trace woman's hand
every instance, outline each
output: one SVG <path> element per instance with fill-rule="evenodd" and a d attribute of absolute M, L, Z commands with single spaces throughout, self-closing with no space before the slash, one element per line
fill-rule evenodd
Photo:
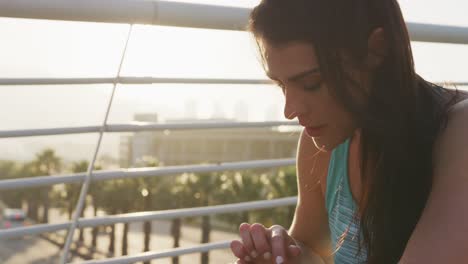
<path fill-rule="evenodd" d="M 300 248 L 293 239 L 282 226 L 276 225 L 266 229 L 263 225 L 256 223 L 251 225 L 247 223 L 242 223 L 239 228 L 240 234 L 242 241 L 234 240 L 231 243 L 231 249 L 234 255 L 239 258 L 235 264 L 247 264 L 251 263 L 256 264 L 290 264 L 297 263 L 301 250 Z"/>

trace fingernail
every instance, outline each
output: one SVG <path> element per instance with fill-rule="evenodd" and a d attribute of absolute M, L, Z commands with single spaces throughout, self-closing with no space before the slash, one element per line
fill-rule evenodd
<path fill-rule="evenodd" d="M 254 258 L 255 258 L 259 255 L 258 254 L 255 250 L 251 252 L 251 256 Z"/>
<path fill-rule="evenodd" d="M 244 259 L 249 262 L 249 261 L 253 260 L 248 256 L 244 256 L 246 257 Z"/>
<path fill-rule="evenodd" d="M 284 263 L 284 260 L 282 256 L 277 256 L 276 259 L 276 264 L 280 264 Z"/>
<path fill-rule="evenodd" d="M 266 252 L 263 254 L 263 258 L 267 260 L 271 258 L 271 253 L 270 252 Z"/>
<path fill-rule="evenodd" d="M 299 247 L 295 245 L 290 245 L 289 248 L 292 249 L 296 249 L 296 248 L 300 250 L 301 250 L 300 247 Z"/>

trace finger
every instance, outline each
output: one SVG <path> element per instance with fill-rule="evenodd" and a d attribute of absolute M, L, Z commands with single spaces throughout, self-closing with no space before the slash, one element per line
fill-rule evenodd
<path fill-rule="evenodd" d="M 241 237 L 244 248 L 246 249 L 249 255 L 253 252 L 254 253 L 256 253 L 256 249 L 251 236 L 250 229 L 250 224 L 246 223 L 242 223 L 239 228 L 240 236 Z"/>
<path fill-rule="evenodd" d="M 239 258 L 241 260 L 251 261 L 252 260 L 244 246 L 241 242 L 237 240 L 233 240 L 230 245 L 231 250 L 235 256 Z"/>
<path fill-rule="evenodd" d="M 271 247 L 267 236 L 268 234 L 266 229 L 263 225 L 256 223 L 250 226 L 250 232 L 256 251 L 250 253 L 251 257 L 257 258 L 257 257 L 266 259 L 266 260 L 271 258 Z"/>
<path fill-rule="evenodd" d="M 287 250 L 288 256 L 292 257 L 293 258 L 294 258 L 300 255 L 302 252 L 299 246 L 295 245 L 289 245 Z"/>
<path fill-rule="evenodd" d="M 286 257 L 286 236 L 288 236 L 285 231 L 281 226 L 274 226 L 272 227 L 271 228 L 271 239 L 272 255 L 274 260 L 276 264 L 280 264 L 285 263 Z"/>

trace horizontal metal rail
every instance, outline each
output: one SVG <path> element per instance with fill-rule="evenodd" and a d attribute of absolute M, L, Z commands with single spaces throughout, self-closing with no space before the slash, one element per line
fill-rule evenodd
<path fill-rule="evenodd" d="M 448 84 L 446 85 L 464 86 L 468 86 L 468 82 L 447 82 L 443 83 L 439 83 L 439 84 L 444 85 Z"/>
<path fill-rule="evenodd" d="M 44 233 L 54 232 L 68 229 L 72 222 L 64 222 L 66 223 L 46 224 L 39 224 L 23 227 L 14 228 L 8 229 L 0 229 L 0 242 L 2 239 L 6 239 L 22 237 L 28 235 L 36 235 Z"/>
<path fill-rule="evenodd" d="M 119 223 L 125 223 L 172 219 L 180 218 L 229 213 L 262 209 L 273 208 L 283 206 L 287 206 L 296 205 L 297 201 L 297 197 L 287 197 L 278 199 L 228 204 L 213 206 L 168 210 L 158 211 L 132 213 L 90 218 L 81 218 L 78 220 L 77 227 L 81 228 L 92 227 L 103 225 L 109 225 Z M 54 232 L 67 229 L 73 222 L 64 222 L 66 223 L 50 224 L 38 224 L 32 226 L 0 230 L 0 239 L 20 237 L 27 235 L 34 235 L 51 232 Z"/>
<path fill-rule="evenodd" d="M 78 85 L 109 84 L 113 83 L 126 84 L 134 84 L 138 85 L 145 84 L 158 84 L 162 83 L 167 84 L 213 84 L 256 85 L 274 85 L 273 81 L 266 79 L 223 79 L 179 78 L 167 78 L 145 77 L 121 77 L 119 78 L 104 77 L 100 78 L 0 78 L 0 86 L 14 86 L 19 85 L 23 86 L 34 85 Z M 468 82 L 448 82 L 450 84 L 461 86 L 468 86 Z M 446 82 L 436 82 L 436 84 L 445 84 Z"/>
<path fill-rule="evenodd" d="M 86 0 L 75 1 L 59 0 L 43 0 L 39 1 L 35 0 L 0 0 L 0 16 L 7 17 L 61 20 L 95 22 L 135 24 L 146 24 L 187 27 L 220 29 L 233 30 L 244 30 L 251 9 L 245 8 L 218 6 L 188 3 L 183 3 L 155 0 L 108 0 L 104 1 Z"/>
<path fill-rule="evenodd" d="M 245 30 L 251 8 L 246 8 L 175 2 L 156 0 L 109 0 L 105 1 L 85 0 L 76 1 L 58 0 L 17 0 L 13 1 L 7 0 L 0 0 L 0 17 L 27 18 L 95 22 L 162 25 L 227 30 Z M 468 44 L 468 27 L 449 26 L 415 23 L 407 23 L 411 39 L 414 41 L 448 43 L 463 44 Z"/>
<path fill-rule="evenodd" d="M 102 260 L 95 260 L 80 262 L 82 264 L 126 264 L 147 261 L 155 259 L 165 258 L 183 255 L 202 252 L 206 252 L 214 250 L 229 248 L 231 241 L 225 241 L 221 242 L 206 243 L 197 246 L 178 248 L 168 250 L 158 251 L 151 251 L 130 256 L 126 256 L 106 259 Z"/>
<path fill-rule="evenodd" d="M 164 130 L 212 129 L 235 128 L 255 128 L 281 126 L 296 126 L 300 124 L 296 121 L 278 121 L 256 122 L 228 122 L 206 121 L 207 122 L 185 123 L 160 123 L 138 122 L 134 122 L 130 124 L 122 124 L 106 125 L 104 132 L 112 133 L 123 132 L 153 131 Z M 101 126 L 86 126 L 84 127 L 68 127 L 56 128 L 36 129 L 14 130 L 10 130 L 0 131 L 0 138 L 28 137 L 37 136 L 63 135 L 70 134 L 96 133 L 101 131 Z"/>
<path fill-rule="evenodd" d="M 295 165 L 295 158 L 289 159 L 255 160 L 253 161 L 231 162 L 216 164 L 191 165 L 175 166 L 137 168 L 105 171 L 96 171 L 92 173 L 92 181 L 98 181 L 128 178 L 165 176 L 187 173 L 196 173 L 217 172 L 233 170 L 242 170 L 291 166 Z M 0 180 L 0 190 L 9 189 L 28 188 L 32 187 L 47 186 L 64 183 L 78 183 L 84 181 L 86 174 L 84 173 L 78 173 L 77 174 L 50 176 L 41 176 L 16 179 Z"/>
<path fill-rule="evenodd" d="M 17 85 L 67 85 L 100 84 L 108 84 L 112 83 L 125 84 L 156 84 L 160 83 L 167 84 L 243 84 L 250 85 L 267 84 L 273 84 L 272 80 L 262 79 L 227 79 L 205 78 L 167 78 L 145 77 L 120 77 L 118 78 L 106 77 L 100 78 L 0 78 L 0 85 L 10 86 Z"/>
<path fill-rule="evenodd" d="M 468 44 L 468 27 L 463 27 L 440 25 L 429 24 L 415 23 L 407 23 L 408 30 L 412 41 L 428 42 L 439 43 L 464 44 Z"/>

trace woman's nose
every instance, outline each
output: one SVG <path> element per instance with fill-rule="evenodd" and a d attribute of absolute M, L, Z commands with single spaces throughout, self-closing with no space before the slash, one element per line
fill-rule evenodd
<path fill-rule="evenodd" d="M 284 114 L 285 118 L 291 120 L 302 114 L 304 112 L 304 108 L 300 94 L 289 91 L 288 90 L 285 94 L 285 99 Z"/>
<path fill-rule="evenodd" d="M 288 104 L 285 104 L 284 110 L 284 114 L 285 118 L 290 120 L 294 119 L 297 115 L 297 114 L 294 110 L 289 107 L 288 108 Z"/>

